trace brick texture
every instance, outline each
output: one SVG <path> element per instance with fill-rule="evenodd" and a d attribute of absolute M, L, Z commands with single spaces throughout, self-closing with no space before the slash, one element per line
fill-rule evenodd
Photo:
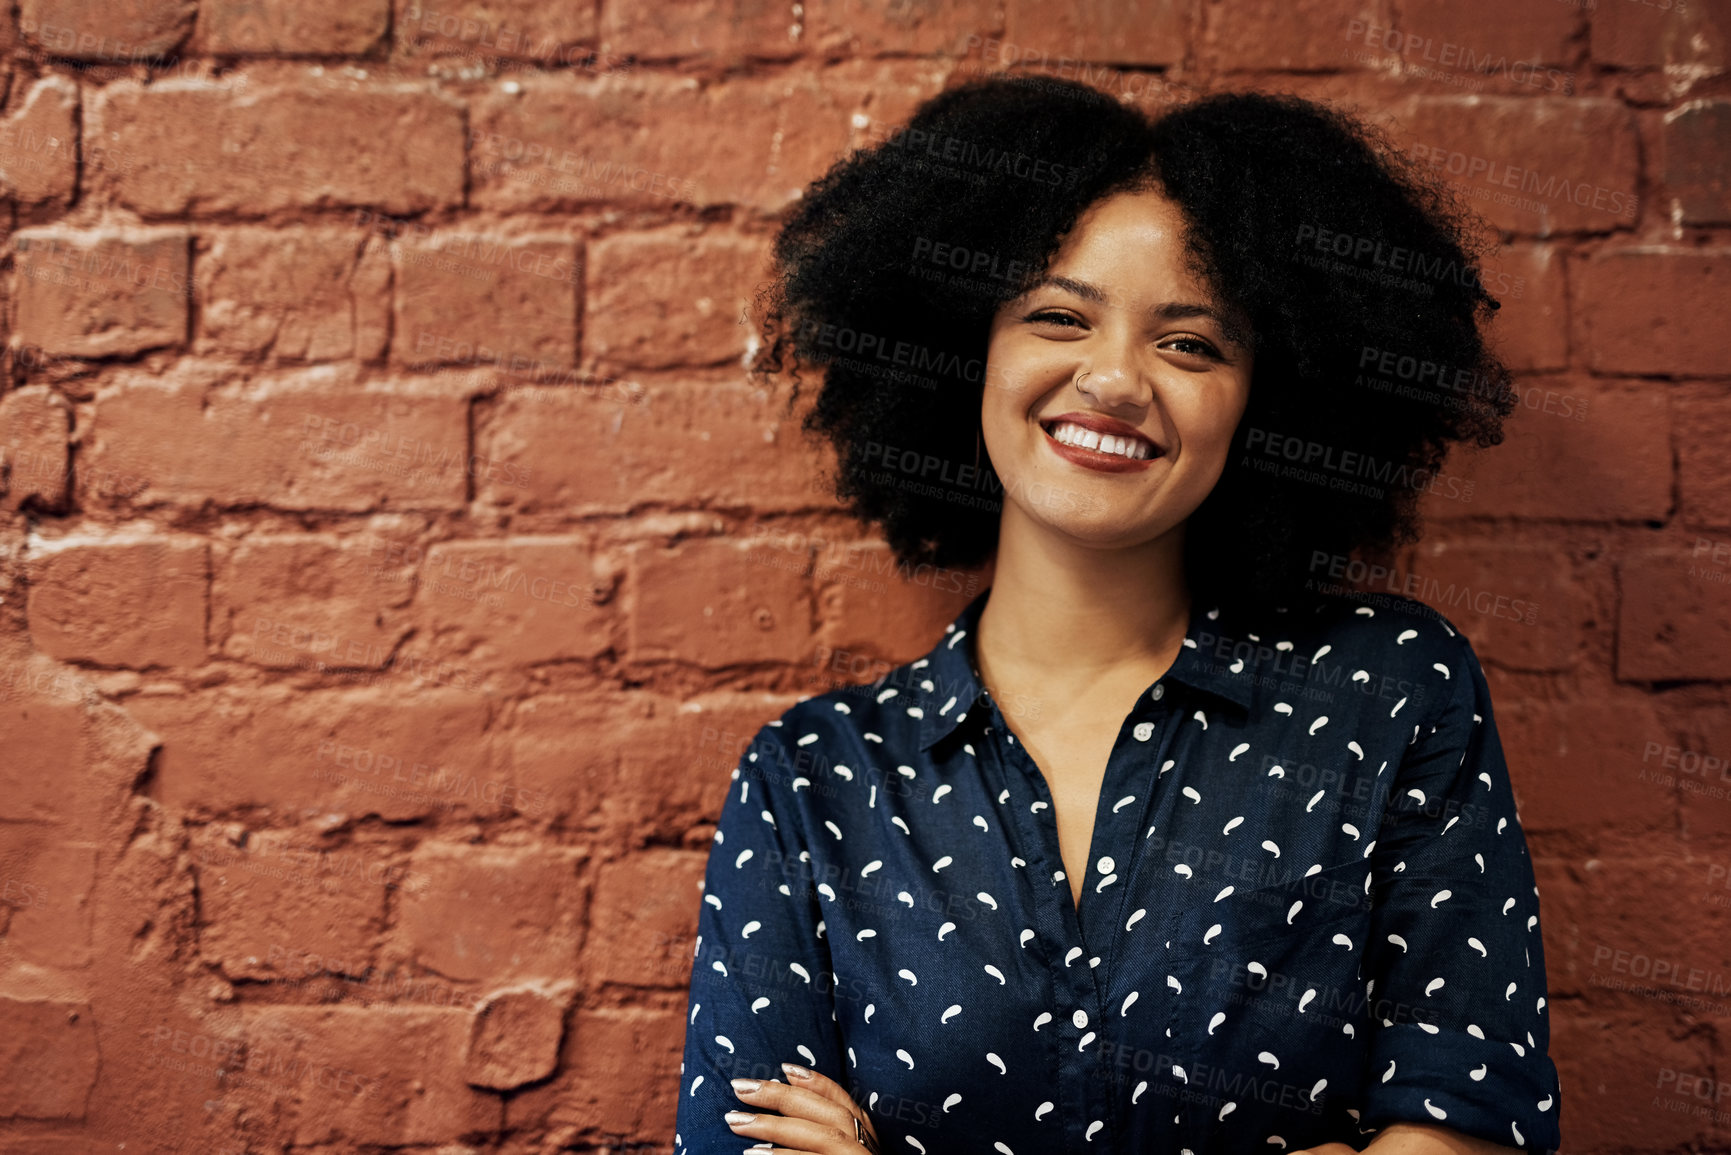
<path fill-rule="evenodd" d="M 901 569 L 875 528 L 854 523 L 823 484 L 834 454 L 743 367 L 759 338 L 751 310 L 779 221 L 840 157 L 891 135 L 925 97 L 999 70 L 1082 80 L 1150 114 L 1216 88 L 1294 91 L 1355 110 L 1479 219 L 1494 346 L 1513 371 L 1519 403 L 1498 446 L 1454 449 L 1389 582 L 1445 612 L 1481 655 L 1542 896 L 1553 1034 L 1570 1151 L 1721 1149 L 1728 1133 L 1665 1077 L 1724 1080 L 1723 948 L 1731 921 L 1731 345 L 1724 319 L 1731 245 L 1731 23 L 1713 0 L 952 0 L 574 0 L 22 0 L 0 16 L 8 83 L 0 113 L 0 527 L 0 1151 L 490 1155 L 666 1149 L 672 1140 L 702 873 L 735 765 L 760 726 L 801 697 L 865 683 L 924 651 L 993 570 Z M 1640 959 L 1675 967 L 1671 988 L 1636 970 Z"/>

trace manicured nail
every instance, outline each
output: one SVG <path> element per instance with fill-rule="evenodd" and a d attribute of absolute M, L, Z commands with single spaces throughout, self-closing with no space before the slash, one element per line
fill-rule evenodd
<path fill-rule="evenodd" d="M 803 1081 L 808 1080 L 812 1077 L 812 1072 L 805 1068 L 794 1064 L 784 1062 L 782 1065 L 783 1070 L 788 1074 L 790 1078 Z"/>
<path fill-rule="evenodd" d="M 749 1124 L 755 1120 L 756 1114 L 734 1110 L 726 1112 L 725 1117 L 727 1122 L 733 1126 Z"/>
<path fill-rule="evenodd" d="M 761 1081 L 747 1078 L 736 1078 L 731 1080 L 732 1086 L 737 1093 L 744 1094 L 750 1094 L 756 1092 L 761 1086 Z"/>

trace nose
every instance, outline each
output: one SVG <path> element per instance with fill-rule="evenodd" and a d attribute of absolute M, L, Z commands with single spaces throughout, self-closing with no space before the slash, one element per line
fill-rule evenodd
<path fill-rule="evenodd" d="M 1085 373 L 1078 387 L 1104 409 L 1124 409 L 1144 407 L 1151 403 L 1153 391 L 1151 382 L 1130 340 L 1125 336 L 1114 338 L 1103 338 L 1094 347 L 1082 368 Z"/>

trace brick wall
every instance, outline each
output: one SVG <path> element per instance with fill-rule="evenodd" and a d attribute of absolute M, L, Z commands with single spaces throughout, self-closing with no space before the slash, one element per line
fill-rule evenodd
<path fill-rule="evenodd" d="M 409 1150 L 520 1155 L 670 1142 L 698 888 L 715 815 L 743 742 L 799 696 L 870 676 L 923 651 L 966 597 L 898 577 L 883 547 L 814 487 L 826 459 L 742 372 L 743 312 L 779 212 L 841 151 L 880 136 L 953 75 L 1010 66 L 1085 78 L 1153 112 L 1209 87 L 1266 82 L 1352 106 L 1448 173 L 1501 235 L 1499 339 L 1519 370 L 1523 404 L 1501 449 L 1449 463 L 1473 496 L 1430 501 L 1431 534 L 1384 580 L 1449 612 L 1485 657 L 1542 887 L 1554 1033 L 1569 1149 L 1663 1151 L 1731 1144 L 1731 709 L 1731 359 L 1731 7 L 1719 0 L 965 0 L 952 4 L 626 0 L 20 0 L 0 22 L 5 344 L 0 419 L 0 1148 L 19 1153 Z"/>

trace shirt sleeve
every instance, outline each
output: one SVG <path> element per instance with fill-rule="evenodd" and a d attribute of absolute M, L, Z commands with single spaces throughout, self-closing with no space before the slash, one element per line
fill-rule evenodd
<path fill-rule="evenodd" d="M 781 1062 L 799 1063 L 847 1086 L 833 996 L 834 978 L 803 827 L 800 793 L 808 789 L 799 760 L 790 755 L 775 722 L 762 727 L 734 770 L 707 862 L 691 973 L 674 1149 L 680 1155 L 736 1154 L 756 1141 L 732 1131 L 723 1116 L 728 1110 L 749 1109 L 731 1088 L 731 1078 L 786 1079 Z"/>
<path fill-rule="evenodd" d="M 1560 1145 L 1559 1077 L 1550 1056 L 1546 977 L 1535 876 L 1517 811 L 1482 668 L 1467 638 L 1451 631 L 1445 658 L 1437 662 L 1428 684 L 1441 686 L 1442 708 L 1417 728 L 1400 762 L 1371 858 L 1373 904 L 1364 957 L 1371 1021 L 1358 1124 L 1362 1131 L 1400 1121 L 1436 1125 L 1506 1146 L 1552 1154 Z"/>

